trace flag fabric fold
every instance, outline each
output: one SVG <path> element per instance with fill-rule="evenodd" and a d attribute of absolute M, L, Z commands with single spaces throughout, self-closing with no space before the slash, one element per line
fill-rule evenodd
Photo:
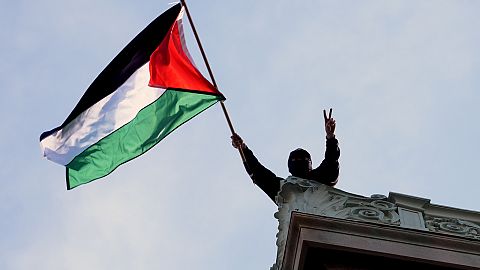
<path fill-rule="evenodd" d="M 142 31 L 120 52 L 92 83 L 68 117 L 60 126 L 44 133 L 40 137 L 40 143 L 43 154 L 46 158 L 66 167 L 67 190 L 106 176 L 122 164 L 146 152 L 178 127 L 217 102 L 226 99 L 198 70 L 193 63 L 186 47 L 182 26 L 183 8 L 178 3 L 159 16 Z"/>

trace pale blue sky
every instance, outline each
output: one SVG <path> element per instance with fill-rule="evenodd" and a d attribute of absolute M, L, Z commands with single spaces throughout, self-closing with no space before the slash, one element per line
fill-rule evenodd
<path fill-rule="evenodd" d="M 316 165 L 323 159 L 324 141 L 322 110 L 332 106 L 342 153 L 340 181 L 336 188 L 367 196 L 376 193 L 388 195 L 390 191 L 431 199 L 432 203 L 479 211 L 480 174 L 478 170 L 480 97 L 480 25 L 478 1 L 301 1 L 206 1 L 190 1 L 190 8 L 220 88 L 227 98 L 226 105 L 236 129 L 265 165 L 280 176 L 288 176 L 286 158 L 292 149 L 303 147 L 310 150 Z M 106 178 L 70 191 L 65 189 L 64 168 L 41 157 L 38 142 L 39 133 L 61 124 L 96 76 L 125 45 L 155 17 L 168 8 L 169 1 L 104 1 L 82 0 L 10 1 L 2 0 L 0 56 L 0 112 L 2 116 L 0 188 L 0 269 L 268 269 L 275 261 L 277 223 L 274 218 L 275 206 L 251 181 L 245 173 L 238 154 L 230 145 L 229 130 L 218 104 L 180 128 L 145 155 L 121 167 Z M 205 70 L 192 36 L 188 33 L 187 41 L 197 64 Z"/>

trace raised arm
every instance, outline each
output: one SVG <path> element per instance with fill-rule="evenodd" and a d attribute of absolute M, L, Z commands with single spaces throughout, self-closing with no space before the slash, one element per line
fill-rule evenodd
<path fill-rule="evenodd" d="M 333 186 L 337 183 L 339 174 L 339 164 L 338 160 L 340 156 L 340 150 L 338 146 L 338 141 L 335 137 L 335 133 L 336 123 L 332 116 L 332 109 L 330 109 L 328 117 L 325 110 L 323 111 L 324 117 L 326 137 L 326 146 L 325 157 L 321 164 L 316 168 L 311 171 L 308 178 L 327 185 Z"/>
<path fill-rule="evenodd" d="M 243 150 L 246 160 L 244 163 L 244 167 L 252 180 L 257 185 L 275 202 L 275 198 L 280 188 L 280 182 L 281 178 L 278 177 L 272 172 L 261 164 L 250 149 L 246 145 L 238 134 L 231 135 L 232 142 L 232 146 L 237 149 L 240 148 Z"/>

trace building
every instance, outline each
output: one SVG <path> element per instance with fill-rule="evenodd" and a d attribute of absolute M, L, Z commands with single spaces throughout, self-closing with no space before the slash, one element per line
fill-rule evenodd
<path fill-rule="evenodd" d="M 348 269 L 361 269 L 480 269 L 480 213 L 433 204 L 427 199 L 391 192 L 388 197 L 383 195 L 374 195 L 366 197 L 350 193 L 314 182 L 294 177 L 290 177 L 284 182 L 277 198 L 278 210 L 275 215 L 279 222 L 277 238 L 277 259 L 271 270 Z"/>

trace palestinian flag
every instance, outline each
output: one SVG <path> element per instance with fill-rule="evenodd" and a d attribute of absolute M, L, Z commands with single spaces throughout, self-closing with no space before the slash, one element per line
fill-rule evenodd
<path fill-rule="evenodd" d="M 185 45 L 182 25 L 183 9 L 181 5 L 177 4 L 155 19 L 122 50 L 92 83 L 63 124 L 53 130 L 45 132 L 40 136 L 40 143 L 44 156 L 48 159 L 66 166 L 67 189 L 71 189 L 107 175 L 120 165 L 143 154 L 181 125 L 220 100 L 225 100 L 223 96 L 210 82 L 206 80 L 194 65 Z"/>

